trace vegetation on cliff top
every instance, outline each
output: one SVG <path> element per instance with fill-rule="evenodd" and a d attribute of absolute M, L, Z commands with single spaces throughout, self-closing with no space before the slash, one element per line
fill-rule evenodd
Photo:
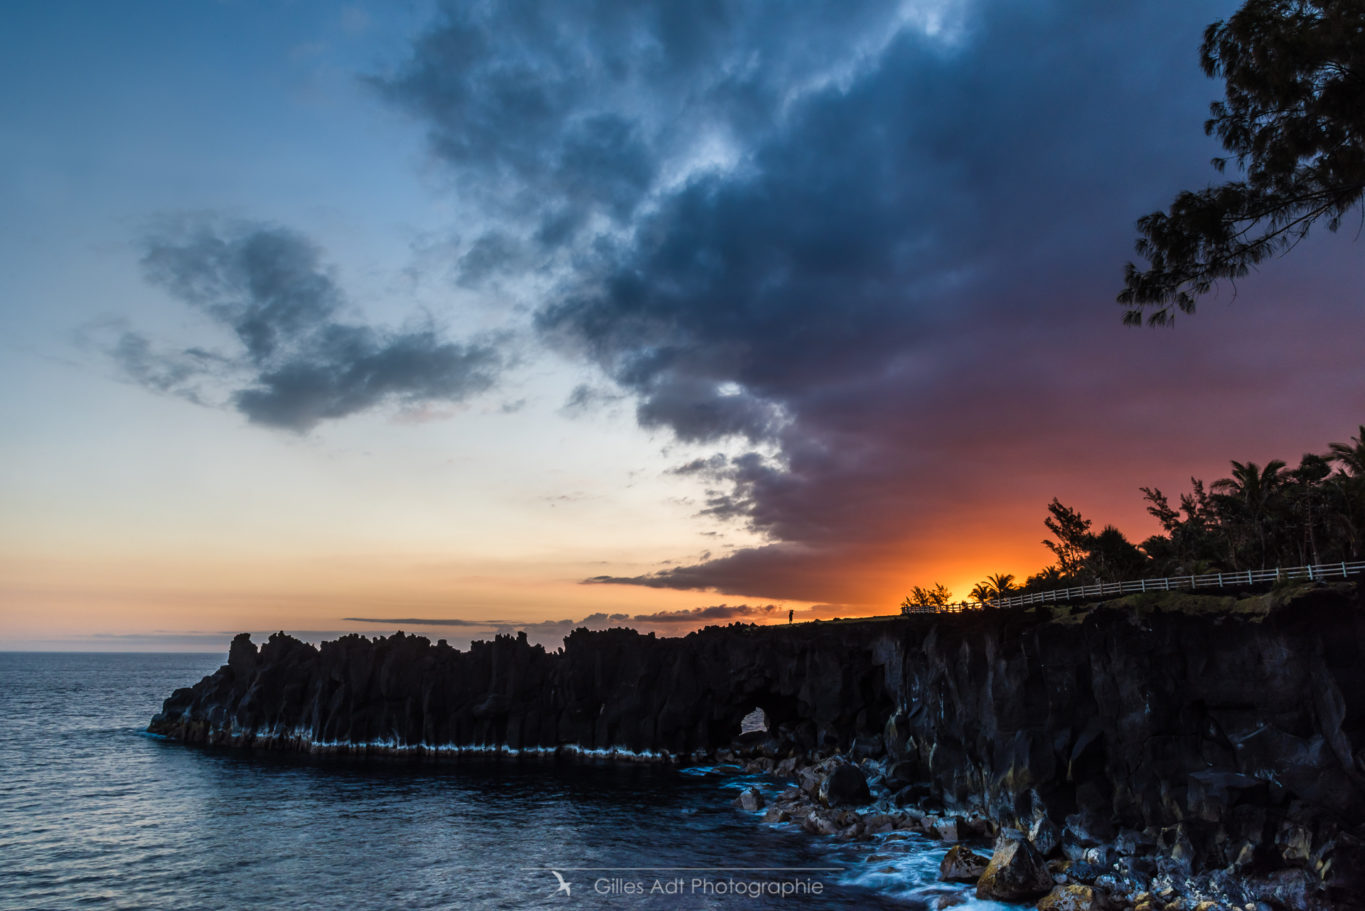
<path fill-rule="evenodd" d="M 1365 560 L 1365 424 L 1348 443 L 1332 443 L 1325 454 L 1305 453 L 1294 469 L 1278 458 L 1264 464 L 1232 460 L 1230 476 L 1208 484 L 1191 477 L 1191 491 L 1179 495 L 1176 506 L 1158 487 L 1140 487 L 1149 513 L 1159 521 L 1163 531 L 1135 545 L 1113 524 L 1093 533 L 1091 520 L 1053 498 L 1044 523 L 1052 536 L 1044 542 L 1056 560 L 1016 586 L 1012 575 L 996 574 L 974 586 L 969 597 L 982 602 L 1010 594 L 1138 579 Z M 952 594 L 940 583 L 930 589 L 916 587 L 901 607 L 941 608 L 952 602 Z"/>

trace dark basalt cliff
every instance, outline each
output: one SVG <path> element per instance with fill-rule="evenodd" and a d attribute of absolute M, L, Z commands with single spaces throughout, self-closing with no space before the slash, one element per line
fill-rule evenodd
<path fill-rule="evenodd" d="M 316 649 L 279 633 L 259 650 L 243 635 L 233 641 L 227 666 L 168 699 L 149 730 L 188 742 L 291 750 L 450 755 L 464 748 L 611 750 L 686 760 L 727 750 L 778 758 L 840 752 L 881 761 L 889 780 L 915 782 L 931 802 L 1021 829 L 1048 817 L 1073 845 L 1133 844 L 1169 865 L 1263 876 L 1289 870 L 1322 896 L 1355 905 L 1365 880 L 1365 610 L 1359 588 L 1340 584 L 1242 599 L 1149 594 L 1089 608 L 977 613 L 773 627 L 734 626 L 663 639 L 624 630 L 573 633 L 558 653 L 506 636 L 462 651 L 401 634 L 380 641 L 349 636 Z M 769 731 L 738 736 L 741 718 L 759 706 L 766 712 Z"/>

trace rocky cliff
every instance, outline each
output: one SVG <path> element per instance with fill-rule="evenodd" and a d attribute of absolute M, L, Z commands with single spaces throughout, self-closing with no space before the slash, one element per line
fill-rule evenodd
<path fill-rule="evenodd" d="M 280 634 L 259 649 L 244 635 L 234 640 L 224 668 L 168 698 L 149 730 L 189 742 L 290 750 L 449 755 L 476 749 L 598 752 L 686 761 L 728 750 L 778 759 L 842 753 L 867 761 L 936 806 L 1022 829 L 1052 829 L 1068 848 L 1116 847 L 1164 869 L 1282 878 L 1303 894 L 1354 905 L 1365 883 L 1365 600 L 1360 589 L 1343 583 L 1239 599 L 1168 594 L 1133 596 L 1107 605 L 761 627 L 710 628 L 682 638 L 658 638 L 624 630 L 573 633 L 558 653 L 507 636 L 460 651 L 403 634 L 376 641 L 353 635 L 315 648 Z M 768 729 L 739 736 L 741 719 L 759 707 Z"/>

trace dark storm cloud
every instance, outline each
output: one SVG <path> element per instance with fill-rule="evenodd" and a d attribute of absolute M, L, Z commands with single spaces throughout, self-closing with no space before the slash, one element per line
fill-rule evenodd
<path fill-rule="evenodd" d="M 156 352 L 142 335 L 125 332 L 111 352 L 130 379 L 150 388 L 200 397 L 194 384 L 212 371 L 230 375 L 236 387 L 230 394 L 231 403 L 252 422 L 304 433 L 323 420 L 340 418 L 392 401 L 406 406 L 440 401 L 457 402 L 492 386 L 502 361 L 491 345 L 451 343 L 430 326 L 393 331 L 342 321 L 346 301 L 314 245 L 299 233 L 273 226 L 196 221 L 172 224 L 146 240 L 143 264 L 148 280 L 231 331 L 243 350 L 230 358 L 195 349 L 179 353 Z"/>
<path fill-rule="evenodd" d="M 688 161 L 774 123 L 795 83 L 832 77 L 831 66 L 853 59 L 896 13 L 886 3 L 799 4 L 774 15 L 754 4 L 709 0 L 697 3 L 643 4 L 613 0 L 571 5 L 517 0 L 494 4 L 445 3 L 432 26 L 416 39 L 410 59 L 391 73 L 370 80 L 381 94 L 425 123 L 433 153 L 448 165 L 462 199 L 494 220 L 469 236 L 459 269 L 462 281 L 474 284 L 495 274 L 500 263 L 524 270 L 566 247 L 591 240 L 607 225 L 626 229 Z"/>
<path fill-rule="evenodd" d="M 1204 26 L 1236 6 L 1224 0 L 1174 4 L 982 1 L 957 4 L 939 29 L 893 15 L 893 4 L 761 6 L 757 4 L 450 7 L 383 89 L 426 122 L 436 154 L 461 186 L 482 188 L 506 230 L 533 247 L 540 237 L 569 263 L 535 322 L 546 343 L 594 364 L 636 400 L 638 422 L 691 443 L 748 443 L 764 453 L 700 460 L 680 469 L 712 481 L 706 514 L 743 521 L 771 543 L 652 575 L 592 580 L 838 602 L 852 597 L 856 566 L 900 573 L 956 519 L 1036 496 L 1037 526 L 1047 500 L 1074 476 L 1077 452 L 1108 471 L 1155 461 L 1149 447 L 1161 433 L 1192 441 L 1186 409 L 1224 409 L 1223 386 L 1270 390 L 1276 373 L 1309 388 L 1348 357 L 1339 350 L 1310 368 L 1263 340 L 1209 346 L 1190 335 L 1158 342 L 1120 329 L 1112 302 L 1137 216 L 1161 205 L 1176 188 L 1205 181 L 1212 145 L 1199 131 L 1215 86 L 1200 75 L 1195 54 Z M 706 140 L 723 150 L 706 164 Z M 664 21 L 684 6 L 696 15 Z M 1133 470 L 1128 489 L 1148 480 Z"/>

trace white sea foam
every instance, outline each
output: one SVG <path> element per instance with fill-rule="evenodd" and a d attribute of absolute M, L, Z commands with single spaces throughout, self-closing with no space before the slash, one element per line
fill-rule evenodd
<path fill-rule="evenodd" d="M 278 725 L 246 730 L 234 724 L 229 728 L 229 737 L 235 742 L 246 744 L 256 743 L 274 745 L 285 744 L 307 752 L 319 754 L 371 754 L 445 757 L 472 756 L 533 757 L 569 756 L 578 758 L 658 763 L 675 761 L 676 757 L 666 751 L 636 750 L 618 746 L 599 748 L 570 744 L 514 747 L 506 744 L 407 743 L 395 735 L 361 741 L 349 740 L 325 740 L 314 737 L 311 730 L 299 727 L 288 729 Z"/>

